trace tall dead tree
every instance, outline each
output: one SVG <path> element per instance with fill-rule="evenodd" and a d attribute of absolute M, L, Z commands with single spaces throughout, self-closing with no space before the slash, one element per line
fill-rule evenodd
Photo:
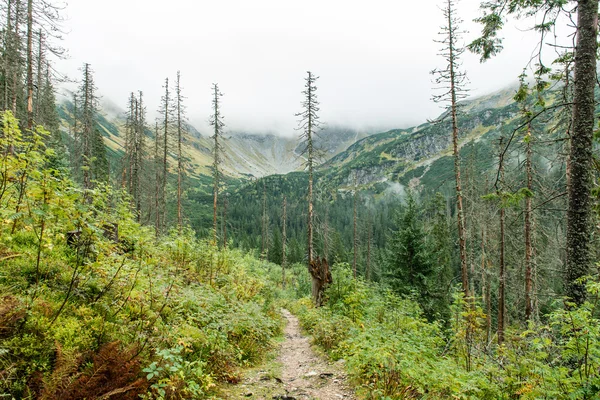
<path fill-rule="evenodd" d="M 357 277 L 357 264 L 358 244 L 357 221 L 357 198 L 358 194 L 357 185 L 357 174 L 354 170 L 354 175 L 353 206 L 353 275 L 355 280 Z"/>
<path fill-rule="evenodd" d="M 155 180 L 154 206 L 155 214 L 155 233 L 158 238 L 160 231 L 161 224 L 160 205 L 160 198 L 161 178 L 160 167 L 161 163 L 160 152 L 160 134 L 158 122 L 157 120 L 155 124 L 154 141 L 154 158 Z"/>
<path fill-rule="evenodd" d="M 527 320 L 532 318 L 534 308 L 533 280 L 533 232 L 532 228 L 533 220 L 532 196 L 530 195 L 533 191 L 532 142 L 533 138 L 531 130 L 531 123 L 527 128 L 527 135 L 525 139 L 526 149 L 526 171 L 527 187 L 528 193 L 525 198 L 524 223 L 525 249 L 525 304 L 525 316 Z"/>
<path fill-rule="evenodd" d="M 219 90 L 218 84 L 213 84 L 212 88 L 213 94 L 212 105 L 213 113 L 210 119 L 210 123 L 213 128 L 213 135 L 211 138 L 213 141 L 213 219 L 213 242 L 215 246 L 218 244 L 217 237 L 217 215 L 218 197 L 220 186 L 221 170 L 220 172 L 222 150 L 221 143 L 224 126 L 225 126 L 221 112 L 220 103 L 223 95 Z"/>
<path fill-rule="evenodd" d="M 525 316 L 526 320 L 531 319 L 534 307 L 533 292 L 533 232 L 532 228 L 533 222 L 533 209 L 532 205 L 533 189 L 533 159 L 532 142 L 534 139 L 532 132 L 532 123 L 531 119 L 532 113 L 528 103 L 530 92 L 529 87 L 525 80 L 527 75 L 522 74 L 520 78 L 520 86 L 514 100 L 521 105 L 520 113 L 526 121 L 525 126 L 526 129 L 523 141 L 525 145 L 525 162 L 526 190 L 522 192 L 525 194 L 525 204 L 523 212 L 524 216 L 525 267 Z"/>
<path fill-rule="evenodd" d="M 27 83 L 27 129 L 30 130 L 33 128 L 34 117 L 33 108 L 33 96 L 34 92 L 33 73 L 33 0 L 28 0 L 27 7 Z"/>
<path fill-rule="evenodd" d="M 469 283 L 467 257 L 465 218 L 463 207 L 463 199 L 461 177 L 458 114 L 459 101 L 466 97 L 466 74 L 460 70 L 460 57 L 466 49 L 460 44 L 462 32 L 459 27 L 462 20 L 455 14 L 455 0 L 447 0 L 443 12 L 446 24 L 440 28 L 442 39 L 437 42 L 442 44 L 441 55 L 447 63 L 444 69 L 437 69 L 432 72 L 435 76 L 435 82 L 443 92 L 433 97 L 434 101 L 448 104 L 449 111 L 448 115 L 451 119 L 451 123 L 456 191 L 456 209 L 459 240 L 459 249 L 461 269 L 462 289 L 465 297 L 469 297 Z"/>
<path fill-rule="evenodd" d="M 11 50 L 12 76 L 12 87 L 11 106 L 13 115 L 17 116 L 17 107 L 18 93 L 20 88 L 21 64 L 21 45 L 20 30 L 21 14 L 22 10 L 21 5 L 21 0 L 15 0 L 15 14 L 14 35 L 11 43 L 13 46 Z"/>
<path fill-rule="evenodd" d="M 35 99 L 34 117 L 37 124 L 40 124 L 40 113 L 42 98 L 41 94 L 43 87 L 42 81 L 44 76 L 44 37 L 43 33 L 40 29 L 37 36 L 38 38 L 37 61 L 36 72 Z"/>
<path fill-rule="evenodd" d="M 166 190 L 168 182 L 168 155 L 170 143 L 169 138 L 171 134 L 172 101 L 168 78 L 165 78 L 164 93 L 161 99 L 161 105 L 159 111 L 161 115 L 162 132 L 162 137 L 161 150 L 162 150 L 160 179 L 159 194 L 159 208 L 157 210 L 160 214 L 159 232 L 162 232 L 166 226 Z"/>
<path fill-rule="evenodd" d="M 506 282 L 505 253 L 505 227 L 506 211 L 502 199 L 503 195 L 497 185 L 496 188 L 496 193 L 500 203 L 500 218 L 499 259 L 499 276 L 498 299 L 498 318 L 497 322 L 498 326 L 497 332 L 498 336 L 498 345 L 502 345 L 504 341 L 505 323 L 506 316 L 505 293 Z M 499 163 L 500 183 L 502 183 L 504 178 L 504 160 L 501 153 L 499 157 Z M 501 137 L 500 142 L 500 148 L 502 146 L 503 141 Z"/>
<path fill-rule="evenodd" d="M 304 98 L 301 104 L 302 108 L 301 112 L 295 115 L 300 118 L 298 128 L 301 132 L 300 137 L 304 145 L 304 154 L 306 157 L 306 167 L 308 171 L 308 191 L 307 198 L 308 202 L 307 229 L 307 259 L 309 271 L 312 277 L 312 294 L 313 300 L 317 306 L 322 305 L 323 297 L 323 293 L 330 280 L 330 275 L 327 261 L 319 259 L 315 260 L 313 240 L 314 236 L 314 217 L 313 188 L 314 170 L 316 163 L 316 153 L 314 143 L 314 136 L 320 125 L 319 114 L 319 104 L 316 93 L 317 89 L 315 84 L 318 78 L 308 71 L 305 80 L 305 88 L 302 94 Z"/>
<path fill-rule="evenodd" d="M 228 246 L 227 239 L 227 216 L 228 202 L 228 198 L 227 193 L 224 197 L 223 206 L 222 227 L 223 245 L 223 249 L 227 250 L 227 244 Z"/>
<path fill-rule="evenodd" d="M 372 216 L 370 211 L 367 217 L 367 250 L 366 261 L 365 274 L 365 278 L 368 282 L 371 278 L 371 258 L 372 236 Z"/>
<path fill-rule="evenodd" d="M 125 177 L 124 180 L 128 191 L 131 196 L 136 215 L 136 219 L 140 222 L 141 218 L 142 176 L 141 177 L 145 155 L 144 156 L 145 133 L 145 109 L 143 99 L 143 92 L 139 91 L 137 96 L 132 92 L 129 99 L 129 109 L 127 115 L 125 145 L 125 152 L 123 165 Z"/>
<path fill-rule="evenodd" d="M 134 156 L 132 172 L 133 178 L 133 195 L 135 202 L 136 215 L 138 222 L 141 220 L 142 186 L 142 174 L 145 157 L 145 141 L 146 119 L 146 111 L 143 99 L 143 91 L 138 91 L 137 110 L 137 117 L 135 133 L 134 148 Z"/>
<path fill-rule="evenodd" d="M 261 232 L 262 246 L 260 259 L 263 260 L 268 259 L 267 255 L 268 249 L 267 237 L 268 237 L 267 211 L 267 204 L 266 183 L 263 177 L 263 187 L 262 206 L 261 228 L 262 226 Z"/>
<path fill-rule="evenodd" d="M 185 116 L 185 108 L 183 104 L 184 96 L 183 98 L 180 77 L 180 71 L 177 72 L 176 93 L 177 130 L 177 173 L 178 177 L 177 186 L 177 216 L 179 233 L 180 231 L 181 233 L 183 224 L 182 205 L 182 181 L 184 172 L 183 147 Z"/>

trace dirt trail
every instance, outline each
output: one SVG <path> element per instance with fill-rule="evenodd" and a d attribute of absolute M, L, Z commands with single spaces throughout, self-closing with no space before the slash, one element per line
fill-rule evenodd
<path fill-rule="evenodd" d="M 316 355 L 312 349 L 308 338 L 302 335 L 297 318 L 287 310 L 282 310 L 282 314 L 288 322 L 284 331 L 284 341 L 281 345 L 280 352 L 275 365 L 268 366 L 248 375 L 237 387 L 235 391 L 231 393 L 228 399 L 237 399 L 244 398 L 255 399 L 304 400 L 308 399 L 331 400 L 355 400 L 354 395 L 348 385 L 346 376 L 340 363 L 331 363 Z"/>

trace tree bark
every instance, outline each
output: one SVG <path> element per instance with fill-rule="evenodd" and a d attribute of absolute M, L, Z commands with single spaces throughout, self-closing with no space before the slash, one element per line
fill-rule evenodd
<path fill-rule="evenodd" d="M 28 0 L 27 7 L 27 129 L 32 131 L 33 125 L 33 95 L 34 91 L 33 76 L 33 0 Z"/>
<path fill-rule="evenodd" d="M 571 168 L 568 207 L 567 238 L 566 294 L 575 304 L 582 304 L 586 298 L 586 292 L 585 285 L 578 280 L 587 275 L 591 265 L 590 246 L 592 232 L 591 215 L 591 202 L 590 197 L 592 186 L 591 166 L 592 160 L 592 141 L 593 137 L 595 105 L 594 92 L 596 81 L 596 60 L 598 25 L 598 0 L 578 0 L 577 35 L 575 56 L 574 79 L 573 130 L 571 138 L 570 158 Z"/>

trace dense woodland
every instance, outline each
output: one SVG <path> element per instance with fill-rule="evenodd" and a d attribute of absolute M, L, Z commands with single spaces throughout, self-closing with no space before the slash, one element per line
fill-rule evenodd
<path fill-rule="evenodd" d="M 57 88 L 64 83 L 51 62 L 64 54 L 61 43 L 63 9 L 46 0 L 2 0 L 1 9 L 0 99 L 2 124 L 0 135 L 0 399 L 160 399 L 223 398 L 226 383 L 238 383 L 246 368 L 262 363 L 282 332 L 281 307 L 290 309 L 329 357 L 342 360 L 360 399 L 592 399 L 600 397 L 599 243 L 598 128 L 597 35 L 598 0 L 560 1 L 493 0 L 482 4 L 481 37 L 465 45 L 454 0 L 443 1 L 439 64 L 433 72 L 437 94 L 433 100 L 446 107 L 440 118 L 412 130 L 397 130 L 371 135 L 324 162 L 315 140 L 322 131 L 317 87 L 328 84 L 309 71 L 298 89 L 304 98 L 297 111 L 300 156 L 306 160 L 304 170 L 254 179 L 227 174 L 224 146 L 227 128 L 221 105 L 227 100 L 216 83 L 205 93 L 186 93 L 181 72 L 163 80 L 158 118 L 150 119 L 143 91 L 136 87 L 122 102 L 127 111 L 123 128 L 110 133 L 123 137 L 123 148 L 107 145 L 107 123 L 100 109 L 92 65 L 82 64 L 78 87 L 67 102 L 57 105 Z M 557 58 L 548 62 L 540 54 L 525 68 L 510 102 L 489 109 L 467 99 L 467 77 L 460 60 L 465 50 L 479 54 L 483 62 L 501 51 L 500 31 L 506 18 L 544 15 L 543 22 L 533 27 L 545 44 L 556 26 L 567 20 L 578 27 L 572 47 L 560 47 Z M 211 174 L 196 173 L 186 152 L 191 131 L 184 99 L 189 96 L 211 96 L 212 109 L 200 111 L 210 116 Z"/>

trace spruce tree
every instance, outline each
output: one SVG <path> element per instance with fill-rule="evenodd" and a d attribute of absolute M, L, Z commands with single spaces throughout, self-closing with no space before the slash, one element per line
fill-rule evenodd
<path fill-rule="evenodd" d="M 456 14 L 455 0 L 447 0 L 443 12 L 446 23 L 441 29 L 440 34 L 443 38 L 437 42 L 442 44 L 441 55 L 447 63 L 443 69 L 437 69 L 432 72 L 436 77 L 435 81 L 444 93 L 434 96 L 434 101 L 448 104 L 448 115 L 451 119 L 451 132 L 453 148 L 455 182 L 456 192 L 456 211 L 459 241 L 459 250 L 461 266 L 462 289 L 465 297 L 469 297 L 469 279 L 468 275 L 465 216 L 463 206 L 459 136 L 458 113 L 459 101 L 466 97 L 466 74 L 460 70 L 460 56 L 466 51 L 460 44 L 462 32 L 459 26 L 462 21 Z"/>
<path fill-rule="evenodd" d="M 213 155 L 213 163 L 212 167 L 213 171 L 213 242 L 215 246 L 218 244 L 217 235 L 217 213 L 218 197 L 220 188 L 221 176 L 222 148 L 221 144 L 223 132 L 225 126 L 224 119 L 221 112 L 221 98 L 223 95 L 219 89 L 218 84 L 213 84 L 212 90 L 213 92 L 212 104 L 213 112 L 210 119 L 210 123 L 213 128 L 213 134 L 211 138 L 213 141 L 213 147 L 212 151 Z"/>
<path fill-rule="evenodd" d="M 93 77 L 93 72 L 90 65 L 86 63 L 82 68 L 83 76 L 83 80 L 80 86 L 78 97 L 81 103 L 76 118 L 79 119 L 75 133 L 77 140 L 77 157 L 79 160 L 78 164 L 81 169 L 81 180 L 82 184 L 85 189 L 90 189 L 94 187 L 96 181 L 101 182 L 107 182 L 109 177 L 109 168 L 102 136 L 97 127 L 96 120 L 98 105 L 98 98 L 96 94 L 96 88 Z"/>
<path fill-rule="evenodd" d="M 315 134 L 320 126 L 320 119 L 318 113 L 320 111 L 316 93 L 317 89 L 316 84 L 318 77 L 314 76 L 311 71 L 307 71 L 307 76 L 305 79 L 305 89 L 302 93 L 304 97 L 302 104 L 302 111 L 295 116 L 299 117 L 298 128 L 301 133 L 300 138 L 303 143 L 304 149 L 303 153 L 306 157 L 306 167 L 308 171 L 308 195 L 307 232 L 307 260 L 309 271 L 312 277 L 312 295 L 314 303 L 319 307 L 322 303 L 323 293 L 327 285 L 325 276 L 326 272 L 322 270 L 322 265 L 315 262 L 314 249 L 314 206 L 313 202 L 314 178 L 314 171 L 316 164 L 316 151 L 314 143 Z"/>
<path fill-rule="evenodd" d="M 184 97 L 182 93 L 180 71 L 177 72 L 176 91 L 175 95 L 176 105 L 177 131 L 177 212 L 178 230 L 181 232 L 183 225 L 182 202 L 182 183 L 184 176 L 184 156 L 183 151 L 184 131 L 184 127 L 186 120 L 184 101 Z"/>
<path fill-rule="evenodd" d="M 413 194 L 408 192 L 403 212 L 397 216 L 396 223 L 397 228 L 393 231 L 390 239 L 389 254 L 386 276 L 389 283 L 396 292 L 403 295 L 415 294 L 420 304 L 425 308 L 429 303 L 430 282 L 434 270 L 428 249 L 425 231 L 419 215 L 419 211 Z"/>

